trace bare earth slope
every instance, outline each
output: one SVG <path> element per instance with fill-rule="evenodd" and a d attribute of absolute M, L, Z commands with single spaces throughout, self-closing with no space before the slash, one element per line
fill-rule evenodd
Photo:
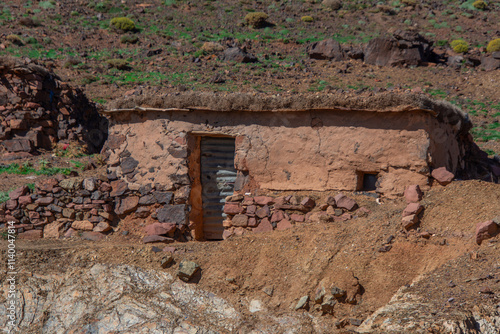
<path fill-rule="evenodd" d="M 110 326 L 106 311 L 116 308 L 115 318 L 123 321 L 131 315 L 122 311 L 108 292 L 109 281 L 130 279 L 117 276 L 114 272 L 146 281 L 147 288 L 125 288 L 117 282 L 121 300 L 127 300 L 126 306 L 145 323 L 153 322 L 158 326 L 159 316 L 142 310 L 140 305 L 157 305 L 163 294 L 144 275 L 152 275 L 164 285 L 168 294 L 178 290 L 185 294 L 194 289 L 207 292 L 209 300 L 201 298 L 205 292 L 195 292 L 203 305 L 185 314 L 186 320 L 199 327 L 224 332 L 233 332 L 240 327 L 245 334 L 254 329 L 267 333 L 282 333 L 286 328 L 295 333 L 331 333 L 357 329 L 362 320 L 366 322 L 358 329 L 364 332 L 417 332 L 424 330 L 444 334 L 449 326 L 470 326 L 464 333 L 475 333 L 475 326 L 489 326 L 498 330 L 498 312 L 495 308 L 499 288 L 498 237 L 476 246 L 473 234 L 475 224 L 498 214 L 500 189 L 498 185 L 476 181 L 456 181 L 446 187 L 435 187 L 426 194 L 422 202 L 426 208 L 419 230 L 409 233 L 401 232 L 400 219 L 404 202 L 387 202 L 378 206 L 371 197 L 357 195 L 358 202 L 373 211 L 367 217 L 354 219 L 346 223 L 305 224 L 286 231 L 237 237 L 221 242 L 193 242 L 172 244 L 176 265 L 162 270 L 159 262 L 166 252 L 155 253 L 150 246 L 142 246 L 127 237 L 116 234 L 108 241 L 97 244 L 80 240 L 62 241 L 17 242 L 21 284 L 25 301 L 55 298 L 52 302 L 40 303 L 35 316 L 45 315 L 45 326 L 57 332 L 54 322 L 57 312 L 61 312 L 61 303 L 73 303 L 68 288 L 85 287 L 78 295 L 86 298 L 87 309 L 73 308 L 74 318 L 64 320 L 64 328 L 88 333 L 83 324 L 89 321 L 99 328 Z M 322 315 L 312 300 L 308 310 L 293 310 L 301 296 L 309 295 L 313 299 L 318 286 L 337 287 L 355 295 L 356 304 L 342 303 L 335 305 L 333 314 Z M 196 288 L 175 278 L 179 262 L 185 259 L 194 260 L 203 269 Z M 224 321 L 214 326 L 210 298 L 223 297 L 225 307 L 231 309 Z M 391 235 L 395 237 L 390 243 L 392 247 L 387 253 L 378 251 Z M 162 318 L 178 325 L 182 322 L 175 312 Z M 92 271 L 100 270 L 97 286 Z M 177 296 L 167 301 L 179 307 Z M 425 231 L 432 233 L 429 239 L 419 236 Z M 402 300 L 411 302 L 409 308 L 401 304 Z M 74 284 L 65 283 L 71 276 Z M 481 207 L 481 214 L 477 214 L 477 207 Z M 33 325 L 24 328 L 40 328 Z M 141 274 L 145 269 L 149 274 Z"/>

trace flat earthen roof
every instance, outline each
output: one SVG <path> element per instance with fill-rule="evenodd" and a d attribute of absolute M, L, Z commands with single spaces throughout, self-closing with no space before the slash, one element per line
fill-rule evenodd
<path fill-rule="evenodd" d="M 270 112 L 315 111 L 319 110 L 328 111 L 356 111 L 379 112 L 413 112 L 417 111 L 426 112 L 446 123 L 457 125 L 461 129 L 470 127 L 470 122 L 468 117 L 462 110 L 446 101 L 433 99 L 424 94 L 386 92 L 362 96 L 338 92 L 334 93 L 283 94 L 220 93 L 190 92 L 186 93 L 171 93 L 163 95 L 143 95 L 130 97 L 110 102 L 102 113 L 110 116 L 127 112 L 197 111 L 240 112 Z"/>

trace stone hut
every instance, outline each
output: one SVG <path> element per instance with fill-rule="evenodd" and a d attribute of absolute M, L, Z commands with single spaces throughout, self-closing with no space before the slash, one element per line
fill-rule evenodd
<path fill-rule="evenodd" d="M 173 192 L 173 200 L 162 209 L 164 215 L 185 221 L 195 239 L 220 239 L 227 219 L 223 209 L 226 197 L 235 194 L 259 195 L 284 192 L 371 191 L 386 197 L 396 197 L 402 194 L 407 185 L 417 184 L 423 189 L 428 188 L 431 170 L 442 166 L 463 179 L 481 171 L 476 162 L 477 148 L 468 132 L 471 126 L 468 116 L 448 102 L 431 100 L 426 95 L 385 93 L 365 96 L 349 96 L 340 93 L 330 94 L 261 95 L 249 94 L 178 93 L 161 96 L 138 96 L 113 102 L 104 113 L 110 121 L 109 137 L 102 152 L 109 158 L 108 178 L 127 183 L 129 190 L 150 189 Z M 243 195 L 236 199 L 232 196 L 231 201 L 240 200 L 233 215 L 246 210 L 246 206 L 240 210 Z M 245 221 L 243 227 L 259 223 Z M 272 204 L 272 199 L 262 205 Z"/>

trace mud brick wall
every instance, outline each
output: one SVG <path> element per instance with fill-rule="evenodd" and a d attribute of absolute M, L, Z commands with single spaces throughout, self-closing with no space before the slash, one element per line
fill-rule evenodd
<path fill-rule="evenodd" d="M 357 216 L 363 216 L 369 214 L 371 211 L 363 207 L 359 207 L 356 201 L 346 196 L 342 192 L 335 196 L 331 196 L 321 203 L 317 203 L 313 198 L 307 196 L 301 197 L 294 195 L 290 195 L 277 197 L 267 196 L 252 196 L 235 195 L 227 197 L 223 212 L 227 214 L 227 218 L 223 223 L 225 230 L 222 237 L 226 239 L 234 235 L 241 235 L 252 232 L 256 233 L 269 232 L 275 230 L 285 230 L 298 223 L 329 222 L 341 222 L 349 220 Z"/>
<path fill-rule="evenodd" d="M 0 223 L 14 221 L 19 236 L 26 239 L 55 238 L 78 236 L 93 240 L 99 240 L 115 230 L 120 220 L 129 216 L 135 219 L 141 220 L 150 216 L 161 223 L 170 224 L 168 234 L 169 240 L 186 240 L 190 238 L 187 228 L 187 208 L 186 204 L 187 197 L 184 192 L 172 192 L 156 190 L 154 186 L 146 185 L 137 189 L 130 189 L 125 181 L 94 178 L 85 178 L 78 177 L 68 178 L 60 177 L 47 179 L 36 184 L 36 188 L 32 191 L 26 186 L 20 187 L 9 194 L 10 199 L 0 205 Z"/>
<path fill-rule="evenodd" d="M 98 114 L 95 105 L 88 100 L 82 92 L 61 81 L 56 75 L 43 67 L 28 61 L 4 57 L 0 57 L 0 153 L 8 153 L 16 155 L 21 155 L 41 149 L 51 149 L 52 145 L 60 141 L 78 141 L 86 144 L 90 153 L 98 153 L 107 137 L 107 120 Z"/>

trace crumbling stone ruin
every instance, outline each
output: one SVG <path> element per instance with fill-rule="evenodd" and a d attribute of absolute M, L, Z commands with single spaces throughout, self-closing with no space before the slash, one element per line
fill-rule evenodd
<path fill-rule="evenodd" d="M 98 153 L 107 137 L 107 120 L 99 115 L 94 104 L 89 101 L 80 89 L 73 88 L 47 69 L 29 60 L 6 57 L 0 57 L 0 153 L 5 153 L 19 157 L 23 157 L 40 149 L 50 150 L 55 143 L 62 141 L 76 141 L 87 145 L 88 153 Z"/>

